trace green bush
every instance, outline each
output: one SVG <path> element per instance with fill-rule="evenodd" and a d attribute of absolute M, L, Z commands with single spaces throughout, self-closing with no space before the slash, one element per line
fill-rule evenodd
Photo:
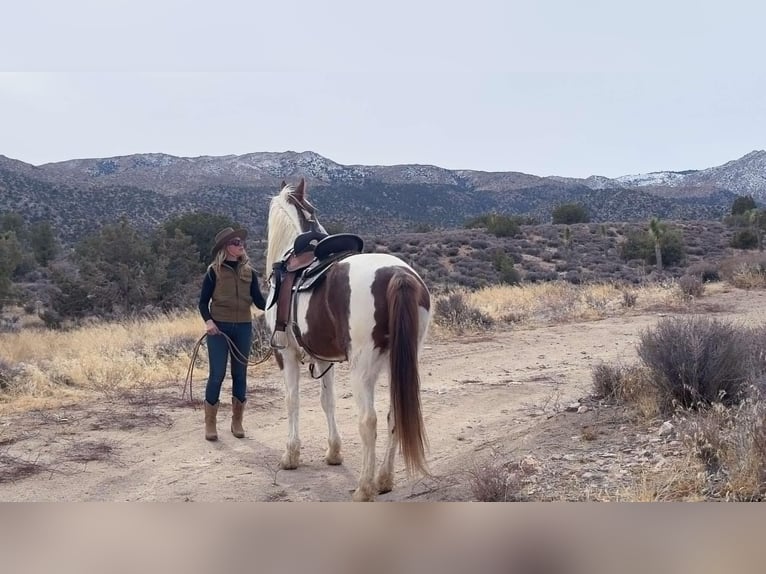
<path fill-rule="evenodd" d="M 648 231 L 629 232 L 626 239 L 620 246 L 620 255 L 625 260 L 641 259 L 646 263 L 652 265 L 656 264 L 655 242 Z M 685 250 L 682 237 L 678 230 L 668 230 L 661 235 L 660 242 L 663 264 L 667 266 L 680 264 L 685 259 Z"/>
<path fill-rule="evenodd" d="M 552 219 L 554 224 L 566 224 L 585 223 L 589 222 L 589 216 L 587 210 L 583 205 L 576 203 L 569 203 L 557 206 L 552 213 Z"/>
<path fill-rule="evenodd" d="M 467 221 L 464 226 L 467 228 L 478 228 L 483 227 L 490 233 L 498 237 L 510 237 L 519 235 L 521 232 L 520 226 L 522 222 L 521 218 L 514 216 L 507 216 L 492 213 L 479 216 Z"/>
<path fill-rule="evenodd" d="M 751 210 L 756 208 L 756 204 L 752 196 L 737 196 L 734 201 L 732 205 L 731 212 L 732 215 L 741 215 Z"/>
<path fill-rule="evenodd" d="M 758 246 L 758 237 L 755 231 L 749 228 L 747 229 L 743 229 L 735 233 L 731 241 L 731 247 L 739 249 L 756 249 Z"/>

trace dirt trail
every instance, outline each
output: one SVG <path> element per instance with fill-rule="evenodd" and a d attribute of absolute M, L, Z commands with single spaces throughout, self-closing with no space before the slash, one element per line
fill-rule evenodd
<path fill-rule="evenodd" d="M 331 467 L 323 463 L 327 428 L 319 400 L 318 383 L 303 376 L 301 394 L 302 461 L 298 470 L 277 472 L 277 464 L 286 440 L 286 424 L 279 373 L 272 362 L 250 369 L 251 386 L 245 420 L 247 438 L 238 440 L 229 433 L 229 403 L 224 399 L 219 416 L 219 441 L 213 444 L 203 439 L 202 411 L 179 403 L 180 386 L 149 390 L 146 395 L 115 398 L 49 411 L 13 415 L 0 422 L 0 464 L 28 464 L 31 472 L 20 470 L 17 480 L 0 483 L 1 501 L 184 501 L 278 501 L 347 501 L 356 485 L 360 452 L 355 410 L 348 383 L 346 365 L 336 365 L 337 419 L 343 442 L 344 465 Z M 429 461 L 435 478 L 409 481 L 398 458 L 395 489 L 378 500 L 470 500 L 465 471 L 471 464 L 493 452 L 528 448 L 544 420 L 551 426 L 550 416 L 591 390 L 591 368 L 600 361 L 632 363 L 640 331 L 656 322 L 661 312 L 640 315 L 429 341 L 422 360 L 422 401 L 430 444 Z M 766 294 L 731 291 L 710 298 L 726 317 L 763 322 Z M 384 382 L 377 390 L 378 421 L 384 421 L 389 392 Z M 379 432 L 378 458 L 382 452 L 384 433 Z M 204 384 L 195 381 L 195 395 L 199 397 Z M 227 379 L 223 391 L 231 389 Z"/>

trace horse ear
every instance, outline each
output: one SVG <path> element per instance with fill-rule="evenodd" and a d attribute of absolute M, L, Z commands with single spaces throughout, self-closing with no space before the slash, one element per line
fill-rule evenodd
<path fill-rule="evenodd" d="M 281 184 L 280 191 L 286 187 L 287 185 L 286 181 L 284 180 L 282 180 Z"/>
<path fill-rule="evenodd" d="M 303 201 L 305 194 L 305 180 L 302 176 L 300 180 L 300 181 L 293 194 L 295 196 L 301 201 Z"/>

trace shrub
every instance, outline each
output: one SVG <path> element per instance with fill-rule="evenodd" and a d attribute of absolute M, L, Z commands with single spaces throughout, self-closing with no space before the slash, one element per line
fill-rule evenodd
<path fill-rule="evenodd" d="M 6 391 L 10 389 L 24 373 L 23 365 L 17 364 L 13 364 L 1 358 L 0 359 L 0 391 Z"/>
<path fill-rule="evenodd" d="M 751 229 L 744 229 L 737 232 L 732 238 L 731 243 L 731 247 L 739 249 L 754 249 L 758 247 L 758 235 Z"/>
<path fill-rule="evenodd" d="M 649 264 L 656 264 L 655 242 L 647 230 L 643 232 L 630 232 L 620 247 L 620 256 L 627 261 L 640 259 Z M 660 246 L 664 265 L 673 265 L 681 263 L 685 256 L 685 250 L 680 232 L 673 230 L 667 230 L 661 235 Z"/>
<path fill-rule="evenodd" d="M 713 262 L 702 261 L 689 266 L 687 270 L 687 275 L 692 275 L 699 276 L 703 283 L 719 281 L 721 277 L 718 267 Z"/>
<path fill-rule="evenodd" d="M 753 197 L 748 195 L 749 196 L 737 196 L 734 201 L 731 208 L 731 215 L 741 215 L 757 207 Z"/>
<path fill-rule="evenodd" d="M 624 290 L 622 293 L 623 296 L 621 304 L 623 308 L 632 308 L 635 306 L 637 299 L 637 292 L 630 290 Z"/>
<path fill-rule="evenodd" d="M 470 488 L 476 500 L 482 502 L 514 502 L 524 500 L 523 485 L 525 477 L 534 472 L 534 468 L 527 465 L 524 461 L 503 463 L 496 456 L 481 463 L 475 462 L 468 471 Z"/>
<path fill-rule="evenodd" d="M 619 391 L 623 374 L 621 367 L 611 365 L 604 363 L 600 363 L 593 367 L 592 371 L 593 389 L 596 398 L 615 399 L 619 397 Z"/>
<path fill-rule="evenodd" d="M 727 499 L 750 501 L 762 501 L 766 492 L 766 409 L 761 397 L 756 395 L 747 399 L 736 407 L 726 408 L 718 404 L 691 417 L 686 433 L 686 440 L 690 442 L 696 454 L 704 464 L 708 472 L 711 494 Z"/>
<path fill-rule="evenodd" d="M 586 223 L 590 220 L 586 209 L 583 205 L 576 203 L 568 203 L 557 206 L 552 213 L 552 219 L 554 224 L 563 224 Z"/>
<path fill-rule="evenodd" d="M 494 323 L 493 318 L 476 308 L 469 306 L 466 302 L 464 296 L 460 293 L 452 293 L 446 297 L 437 299 L 435 306 L 435 321 L 443 326 L 461 331 L 466 328 L 484 328 L 491 327 Z"/>
<path fill-rule="evenodd" d="M 744 390 L 751 380 L 753 365 L 747 331 L 718 320 L 700 316 L 662 319 L 654 328 L 642 332 L 637 354 L 654 375 L 653 380 L 666 399 L 687 408 L 719 401 L 725 404 L 732 404 L 741 400 Z"/>
<path fill-rule="evenodd" d="M 694 275 L 687 275 L 680 277 L 678 284 L 683 296 L 684 300 L 690 300 L 693 298 L 698 298 L 702 296 L 704 291 L 704 285 L 701 277 Z"/>

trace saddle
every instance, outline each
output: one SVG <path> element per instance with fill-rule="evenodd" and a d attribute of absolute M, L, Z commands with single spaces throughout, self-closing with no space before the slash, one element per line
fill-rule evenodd
<path fill-rule="evenodd" d="M 274 263 L 272 271 L 272 279 L 274 283 L 271 301 L 267 303 L 267 309 L 277 304 L 275 328 L 270 341 L 272 348 L 281 349 L 287 347 L 286 327 L 297 310 L 297 293 L 310 290 L 319 285 L 326 273 L 333 265 L 349 256 L 362 252 L 363 240 L 357 235 L 345 233 L 328 235 L 313 231 L 309 231 L 300 235 L 296 238 L 292 247 L 281 261 Z M 297 324 L 293 319 L 292 324 L 296 340 L 301 344 L 301 335 Z"/>

